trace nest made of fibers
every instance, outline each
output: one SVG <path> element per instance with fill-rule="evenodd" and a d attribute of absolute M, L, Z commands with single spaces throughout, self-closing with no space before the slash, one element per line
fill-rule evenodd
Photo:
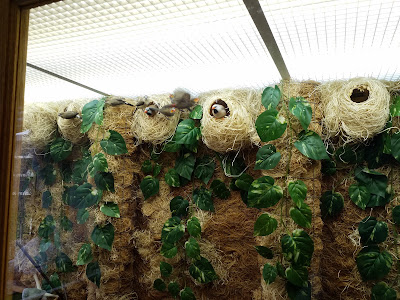
<path fill-rule="evenodd" d="M 70 141 L 71 143 L 79 145 L 85 143 L 87 139 L 86 135 L 80 132 L 82 120 L 81 118 L 65 119 L 58 116 L 57 121 L 58 129 L 63 138 Z M 78 112 L 81 117 L 81 115 L 83 106 L 89 101 L 87 100 L 78 100 L 70 102 L 67 106 L 60 107 L 59 112 L 60 113 L 67 111 L 71 111 Z"/>
<path fill-rule="evenodd" d="M 160 113 L 158 113 L 154 116 L 151 117 L 144 113 L 144 108 L 142 109 L 138 109 L 134 115 L 131 121 L 131 128 L 134 135 L 137 140 L 137 143 L 147 142 L 151 143 L 155 145 L 160 144 L 168 139 L 173 136 L 180 118 L 180 112 L 178 109 L 172 117 L 168 117 Z M 148 97 L 149 101 L 153 104 L 160 108 L 166 105 L 171 103 L 171 101 L 168 94 L 163 94 L 159 95 L 152 95 Z"/>
<path fill-rule="evenodd" d="M 377 80 L 370 78 L 356 78 L 346 81 L 336 81 L 324 84 L 320 86 L 322 103 L 324 108 L 324 117 L 323 122 L 325 127 L 327 138 L 329 138 L 340 135 L 342 143 L 347 143 L 355 141 L 364 141 L 372 137 L 382 131 L 389 117 L 390 94 L 383 83 Z M 366 93 L 368 97 L 365 101 L 360 102 L 356 102 L 351 99 L 352 93 L 357 90 Z"/>
<path fill-rule="evenodd" d="M 62 102 L 34 103 L 29 103 L 24 106 L 23 131 L 29 131 L 28 135 L 22 139 L 22 148 L 33 148 L 39 152 L 45 150 L 46 146 L 52 142 L 55 137 L 57 130 L 57 116 L 60 107 L 65 107 L 68 103 L 64 101 Z"/>
<path fill-rule="evenodd" d="M 203 141 L 209 148 L 218 152 L 227 152 L 233 150 L 238 150 L 249 145 L 253 142 L 259 143 L 254 137 L 256 135 L 255 126 L 255 121 L 260 111 L 261 103 L 261 94 L 255 90 L 243 89 L 238 90 L 219 90 L 204 94 L 200 96 L 200 101 L 203 108 L 203 117 L 201 121 Z M 210 107 L 220 99 L 227 104 L 229 111 L 229 116 L 217 119 L 210 114 Z"/>

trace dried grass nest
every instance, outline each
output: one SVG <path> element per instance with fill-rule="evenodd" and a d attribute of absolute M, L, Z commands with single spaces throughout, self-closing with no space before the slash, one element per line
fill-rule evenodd
<path fill-rule="evenodd" d="M 71 143 L 79 145 L 85 143 L 87 140 L 87 136 L 80 132 L 82 120 L 80 118 L 68 119 L 64 119 L 58 116 L 57 121 L 58 129 L 60 133 L 65 140 L 69 140 Z M 76 100 L 78 101 L 73 101 L 69 103 L 65 107 L 60 106 L 59 113 L 66 111 L 73 111 L 78 112 L 80 116 L 84 105 L 89 101 L 87 100 Z"/>
<path fill-rule="evenodd" d="M 355 141 L 364 141 L 372 137 L 382 131 L 389 117 L 390 95 L 385 85 L 380 81 L 370 78 L 356 78 L 346 81 L 336 81 L 327 83 L 320 86 L 321 98 L 324 110 L 324 116 L 323 123 L 325 127 L 327 138 L 331 138 L 339 135 L 342 143 L 347 143 Z"/>
<path fill-rule="evenodd" d="M 151 143 L 155 145 L 162 143 L 174 135 L 176 128 L 180 118 L 180 112 L 178 109 L 173 117 L 168 117 L 160 113 L 158 113 L 154 116 L 151 117 L 144 113 L 144 108 L 138 108 L 131 120 L 131 129 L 135 138 L 137 139 L 137 144 L 141 144 L 143 142 L 147 142 Z M 171 101 L 168 94 L 162 94 L 160 95 L 152 95 L 148 97 L 149 103 L 155 105 L 159 108 L 171 103 Z"/>
<path fill-rule="evenodd" d="M 255 121 L 261 109 L 260 92 L 248 89 L 241 89 L 239 90 L 218 90 L 204 94 L 200 96 L 200 102 L 203 107 L 203 117 L 201 121 L 203 142 L 211 149 L 221 153 L 235 150 L 239 150 L 254 143 L 258 144 L 260 141 L 255 129 Z M 226 104 L 229 111 L 229 115 L 218 119 L 211 114 L 211 109 L 212 105 L 220 102 L 221 100 Z"/>

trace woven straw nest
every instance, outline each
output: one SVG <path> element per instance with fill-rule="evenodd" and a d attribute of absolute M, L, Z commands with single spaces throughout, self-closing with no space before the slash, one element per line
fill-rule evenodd
<path fill-rule="evenodd" d="M 209 148 L 218 152 L 227 152 L 233 150 L 239 150 L 254 143 L 258 144 L 260 142 L 255 129 L 255 120 L 260 112 L 261 106 L 260 93 L 253 90 L 240 89 L 242 90 L 219 90 L 205 94 L 200 97 L 200 102 L 203 107 L 203 117 L 201 121 L 203 141 Z M 225 103 L 229 111 L 229 115 L 222 118 L 216 118 L 212 115 L 211 110 L 212 105 L 218 103 Z"/>
<path fill-rule="evenodd" d="M 65 140 L 69 140 L 71 143 L 79 145 L 85 143 L 88 137 L 80 132 L 82 119 L 78 118 L 70 119 L 64 119 L 58 116 L 57 121 L 58 129 L 60 133 Z M 79 100 L 70 102 L 65 107 L 60 106 L 59 113 L 66 111 L 71 111 L 78 112 L 80 116 L 84 105 L 89 101 L 86 100 Z"/>

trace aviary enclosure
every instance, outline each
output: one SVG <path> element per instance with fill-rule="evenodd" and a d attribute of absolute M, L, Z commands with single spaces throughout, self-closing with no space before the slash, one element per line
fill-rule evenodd
<path fill-rule="evenodd" d="M 19 200 L 15 257 L 9 264 L 14 273 L 10 285 L 15 298 L 30 299 L 260 299 L 396 299 L 399 290 L 400 168 L 400 82 L 355 76 L 345 80 L 284 80 L 261 87 L 220 88 L 194 93 L 189 89 L 172 87 L 168 93 L 148 93 L 136 96 L 110 95 L 87 99 L 26 103 L 24 108 L 22 142 Z"/>

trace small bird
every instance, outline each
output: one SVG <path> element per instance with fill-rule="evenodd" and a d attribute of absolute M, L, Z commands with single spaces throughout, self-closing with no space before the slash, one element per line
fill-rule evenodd
<path fill-rule="evenodd" d="M 72 119 L 76 118 L 81 119 L 81 117 L 78 112 L 72 111 L 64 111 L 66 112 L 59 113 L 58 116 L 64 119 Z"/>
<path fill-rule="evenodd" d="M 117 106 L 125 104 L 125 105 L 134 106 L 134 105 L 127 102 L 122 98 L 113 97 L 111 98 L 106 99 L 105 103 L 105 107 L 112 106 Z"/>
<path fill-rule="evenodd" d="M 178 109 L 187 109 L 191 111 L 191 107 L 193 107 L 198 102 L 198 98 L 192 99 L 189 93 L 183 90 L 179 89 L 178 89 L 174 91 L 174 93 L 169 96 L 172 102 L 171 104 L 164 106 L 167 107 L 174 107 Z"/>
<path fill-rule="evenodd" d="M 215 104 L 211 106 L 212 112 L 212 113 L 215 118 L 222 118 L 226 116 L 227 115 L 227 111 L 225 107 L 223 105 L 219 104 Z"/>
<path fill-rule="evenodd" d="M 144 111 L 149 117 L 152 117 L 156 115 L 158 111 L 158 109 L 155 105 L 151 105 L 151 106 L 146 107 Z"/>
<path fill-rule="evenodd" d="M 155 106 L 151 105 L 153 106 L 149 106 L 143 111 L 149 116 L 155 116 L 157 112 L 158 112 L 168 117 L 174 116 L 176 109 L 173 107 L 168 107 L 166 108 L 165 106 L 160 109 Z"/>
<path fill-rule="evenodd" d="M 143 99 L 137 100 L 139 101 L 135 104 L 137 108 L 145 108 L 150 102 L 148 98 L 148 96 L 144 96 Z"/>

